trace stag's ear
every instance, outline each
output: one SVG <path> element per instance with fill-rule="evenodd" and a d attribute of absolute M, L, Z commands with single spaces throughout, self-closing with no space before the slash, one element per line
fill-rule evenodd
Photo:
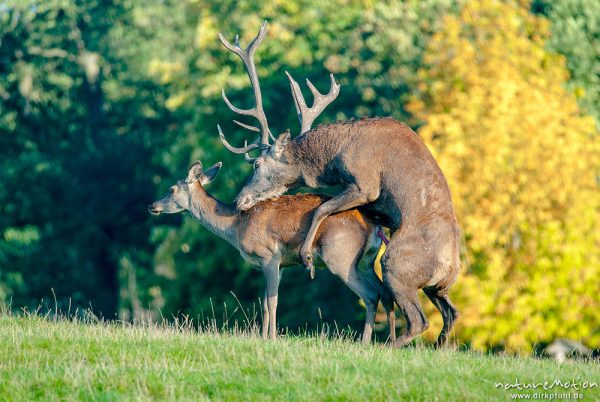
<path fill-rule="evenodd" d="M 210 183 L 217 175 L 222 165 L 222 162 L 218 162 L 203 172 L 201 179 L 201 184 L 204 185 Z"/>
<path fill-rule="evenodd" d="M 289 142 L 291 141 L 291 135 L 289 129 L 287 129 L 287 130 L 280 134 L 273 145 L 273 154 L 275 158 L 279 159 L 282 155 Z"/>
<path fill-rule="evenodd" d="M 199 160 L 190 167 L 186 181 L 186 182 L 191 183 L 192 183 L 201 179 L 203 173 L 202 164 Z"/>

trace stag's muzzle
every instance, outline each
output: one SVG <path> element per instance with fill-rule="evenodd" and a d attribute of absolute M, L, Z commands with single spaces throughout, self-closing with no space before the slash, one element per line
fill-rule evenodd
<path fill-rule="evenodd" d="M 254 204 L 252 196 L 248 195 L 243 195 L 245 196 L 239 197 L 236 200 L 236 205 L 239 210 L 244 211 L 245 211 L 251 208 Z"/>

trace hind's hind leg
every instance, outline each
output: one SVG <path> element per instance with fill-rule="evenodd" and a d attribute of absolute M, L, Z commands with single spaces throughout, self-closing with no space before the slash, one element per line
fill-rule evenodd
<path fill-rule="evenodd" d="M 374 279 L 379 281 L 374 272 L 361 272 L 357 267 L 360 256 L 361 246 L 360 238 L 355 239 L 351 238 L 344 238 L 345 242 L 343 246 L 331 241 L 324 244 L 320 253 L 323 261 L 327 266 L 331 273 L 336 276 L 359 297 L 364 301 L 366 310 L 365 324 L 362 339 L 363 343 L 370 343 L 373 330 L 376 312 L 380 296 L 377 288 L 373 286 Z M 338 252 L 345 249 L 350 250 L 346 253 Z"/>
<path fill-rule="evenodd" d="M 389 333 L 388 342 L 394 343 L 396 339 L 396 335 L 394 305 L 393 297 L 383 284 L 382 281 L 375 272 L 375 265 L 378 255 L 380 244 L 380 242 L 378 247 L 374 247 L 371 252 L 365 259 L 368 261 L 368 265 L 363 267 L 359 272 L 361 278 L 364 282 L 369 284 L 372 289 L 378 294 L 384 310 L 386 314 L 387 321 L 389 328 Z"/>
<path fill-rule="evenodd" d="M 364 329 L 362 338 L 362 342 L 366 344 L 370 343 L 374 326 L 375 318 L 380 297 L 377 287 L 374 284 L 374 280 L 379 280 L 373 272 L 362 272 L 358 270 L 356 263 L 354 263 L 344 272 L 342 266 L 339 270 L 335 263 L 329 265 L 331 272 L 338 276 L 352 291 L 362 299 L 365 304 L 366 313 Z"/>
<path fill-rule="evenodd" d="M 423 290 L 428 297 L 440 312 L 443 318 L 443 327 L 436 342 L 436 347 L 441 347 L 446 344 L 449 333 L 450 333 L 459 314 L 457 310 L 451 302 L 447 293 L 447 289 L 439 290 L 436 288 L 424 288 Z"/>
<path fill-rule="evenodd" d="M 383 307 L 386 313 L 389 330 L 389 342 L 395 343 L 396 339 L 396 328 L 394 308 L 394 301 L 389 293 L 383 286 L 381 283 L 381 290 L 383 294 L 380 299 Z"/>

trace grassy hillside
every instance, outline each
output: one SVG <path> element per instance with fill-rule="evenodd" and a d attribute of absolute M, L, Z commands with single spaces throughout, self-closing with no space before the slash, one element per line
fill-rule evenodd
<path fill-rule="evenodd" d="M 536 383 L 555 380 L 600 383 L 600 367 L 597 363 L 581 362 L 559 365 L 549 360 L 491 356 L 445 350 L 435 351 L 423 348 L 395 350 L 379 346 L 364 346 L 343 339 L 327 340 L 316 337 L 284 337 L 276 341 L 265 342 L 249 334 L 225 335 L 211 331 L 201 332 L 171 327 L 86 324 L 64 320 L 52 321 L 35 316 L 17 318 L 3 315 L 0 319 L 0 400 L 150 400 L 178 399 L 297 400 L 509 400 L 513 391 L 496 388 L 494 383 Z M 600 389 L 554 388 L 543 393 L 579 392 L 587 401 L 600 400 Z"/>

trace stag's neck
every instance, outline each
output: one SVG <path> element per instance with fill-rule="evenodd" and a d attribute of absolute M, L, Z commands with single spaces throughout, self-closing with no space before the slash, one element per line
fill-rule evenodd
<path fill-rule="evenodd" d="M 234 205 L 224 203 L 211 196 L 198 183 L 195 188 L 190 194 L 190 207 L 189 212 L 204 226 L 213 233 L 227 241 L 232 245 L 237 246 L 236 236 L 236 232 L 235 228 L 239 214 Z"/>
<path fill-rule="evenodd" d="M 319 132 L 319 127 L 306 133 L 294 139 L 290 148 L 291 153 L 291 157 L 302 173 L 303 184 L 312 188 L 331 185 L 328 180 L 331 173 L 335 176 L 335 172 L 329 172 L 331 167 L 331 163 L 340 152 L 344 145 L 345 138 L 327 132 L 323 133 Z"/>

